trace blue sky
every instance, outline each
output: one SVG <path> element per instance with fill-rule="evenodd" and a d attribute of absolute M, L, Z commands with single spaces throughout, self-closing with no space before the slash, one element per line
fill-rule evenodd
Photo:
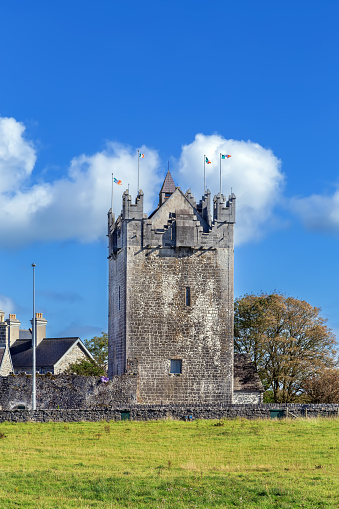
<path fill-rule="evenodd" d="M 26 328 L 32 313 L 32 262 L 36 263 L 36 307 L 48 320 L 48 336 L 73 335 L 86 339 L 107 329 L 107 271 L 106 214 L 110 204 L 110 183 L 111 171 L 124 182 L 122 187 L 115 186 L 114 209 L 117 214 L 121 206 L 121 194 L 128 184 L 135 198 L 138 148 L 146 154 L 141 163 L 141 184 L 149 213 L 157 204 L 157 195 L 169 164 L 175 181 L 185 191 L 190 187 L 198 200 L 203 192 L 203 153 L 213 161 L 208 167 L 207 184 L 213 195 L 219 191 L 219 152 L 229 152 L 233 157 L 223 163 L 223 192 L 228 195 L 231 189 L 237 194 L 237 213 L 235 263 L 235 294 L 279 291 L 319 306 L 330 327 L 339 335 L 338 261 L 339 203 L 337 148 L 339 108 L 338 31 L 339 2 L 335 1 L 199 1 L 74 1 L 3 0 L 0 7 L 0 306 L 7 313 L 15 313 Z"/>

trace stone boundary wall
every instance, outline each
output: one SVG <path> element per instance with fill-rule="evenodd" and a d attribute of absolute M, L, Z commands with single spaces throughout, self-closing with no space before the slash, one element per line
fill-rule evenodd
<path fill-rule="evenodd" d="M 118 420 L 126 418 L 137 421 L 142 421 L 168 419 L 182 420 L 207 419 L 232 419 L 236 418 L 259 419 L 268 419 L 272 416 L 270 410 L 284 410 L 285 417 L 305 417 L 309 418 L 322 417 L 339 417 L 339 404 L 262 404 L 260 405 L 177 405 L 121 405 L 114 407 L 82 409 L 60 409 L 48 410 L 44 409 L 34 410 L 4 410 L 0 411 L 0 422 L 76 422 L 87 421 L 92 422 Z"/>
<path fill-rule="evenodd" d="M 100 377 L 59 374 L 57 375 L 36 375 L 36 406 L 40 409 L 71 409 L 114 406 L 128 404 L 135 404 L 137 400 L 137 376 L 129 374 L 114 377 L 107 383 L 102 383 Z M 23 374 L 0 377 L 0 410 L 12 410 L 19 406 L 23 406 L 30 411 L 32 404 L 32 376 Z"/>

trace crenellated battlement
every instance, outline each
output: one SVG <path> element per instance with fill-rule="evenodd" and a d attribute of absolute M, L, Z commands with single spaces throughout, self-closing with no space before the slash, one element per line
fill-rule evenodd
<path fill-rule="evenodd" d="M 174 192 L 167 197 L 149 217 L 143 212 L 143 191 L 139 192 L 134 204 L 131 203 L 131 196 L 127 190 L 123 193 L 122 202 L 122 211 L 116 221 L 111 209 L 108 214 L 109 256 L 114 256 L 122 249 L 129 247 L 136 247 L 140 249 L 179 248 L 206 249 L 228 248 L 233 241 L 233 237 L 230 233 L 229 226 L 235 222 L 235 196 L 232 192 L 227 202 L 224 195 L 217 194 L 213 200 L 213 221 L 211 217 L 211 192 L 207 190 L 198 205 L 190 189 L 184 195 L 180 188 L 175 188 Z"/>
<path fill-rule="evenodd" d="M 223 194 L 218 193 L 213 200 L 213 220 L 216 222 L 221 223 L 225 222 L 230 223 L 235 223 L 235 203 L 236 197 L 234 193 L 230 194 L 227 203 L 225 197 Z"/>

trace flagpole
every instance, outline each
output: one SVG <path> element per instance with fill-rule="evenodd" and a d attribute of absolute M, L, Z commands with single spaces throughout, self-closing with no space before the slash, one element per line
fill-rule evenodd
<path fill-rule="evenodd" d="M 222 192 L 222 180 L 221 165 L 221 152 L 220 155 L 220 196 Z"/>
<path fill-rule="evenodd" d="M 36 264 L 32 262 L 33 276 L 33 309 L 32 332 L 32 344 L 33 356 L 32 377 L 32 410 L 36 410 L 36 329 L 35 306 L 35 270 Z"/>
<path fill-rule="evenodd" d="M 205 169 L 206 155 L 204 155 L 204 193 L 205 195 L 206 187 L 206 180 Z"/>
<path fill-rule="evenodd" d="M 114 183 L 114 177 L 112 172 L 112 185 L 111 200 L 111 205 L 112 215 L 113 213 L 113 199 Z"/>
<path fill-rule="evenodd" d="M 140 157 L 139 152 L 139 148 L 138 151 L 138 184 L 137 191 L 137 195 L 139 195 L 139 161 Z"/>

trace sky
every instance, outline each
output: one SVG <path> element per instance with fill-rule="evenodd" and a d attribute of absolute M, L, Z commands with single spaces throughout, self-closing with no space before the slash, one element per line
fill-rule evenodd
<path fill-rule="evenodd" d="M 145 196 L 145 212 L 151 213 L 158 203 L 158 194 L 169 165 L 174 181 L 185 192 L 189 187 L 198 201 L 203 193 L 203 158 L 205 153 L 212 163 L 206 167 L 206 184 L 213 195 L 219 192 L 219 153 L 233 156 L 222 162 L 222 192 L 227 196 L 233 191 L 237 198 L 237 222 L 235 228 L 235 295 L 275 291 L 307 301 L 321 310 L 321 314 L 339 338 L 338 255 L 339 225 L 339 179 L 337 146 L 339 110 L 339 32 L 337 28 L 339 9 L 338 0 L 275 0 L 209 0 L 80 1 L 2 0 L 0 10 L 0 307 L 6 314 L 15 313 L 25 329 L 29 327 L 32 314 L 32 266 L 35 262 L 36 308 L 47 320 L 48 337 L 77 336 L 86 340 L 107 330 L 108 263 L 107 258 L 107 212 L 111 203 L 111 174 L 122 180 L 122 186 L 114 186 L 113 205 L 115 215 L 120 213 L 122 192 L 129 186 L 133 201 L 137 191 L 137 149 L 146 155 L 140 162 L 140 184 Z"/>

